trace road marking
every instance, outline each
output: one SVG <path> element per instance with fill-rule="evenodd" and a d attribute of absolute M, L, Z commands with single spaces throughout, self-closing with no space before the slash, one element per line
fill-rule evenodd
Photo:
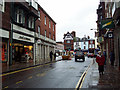
<path fill-rule="evenodd" d="M 32 76 L 31 76 L 29 77 L 28 78 L 28 79 L 32 79 Z"/>
<path fill-rule="evenodd" d="M 41 67 L 45 65 L 38 65 L 40 66 L 31 67 L 19 70 L 8 73 L 2 74 L 0 76 L 1 77 L 5 76 L 16 73 L 28 70 L 35 68 Z M 48 64 L 44 64 L 46 65 L 50 65 L 52 63 L 46 63 Z"/>
<path fill-rule="evenodd" d="M 19 81 L 17 82 L 15 83 L 17 84 L 22 83 L 24 81 Z"/>
<path fill-rule="evenodd" d="M 45 73 L 40 73 L 35 76 L 40 77 L 46 76 L 45 75 Z"/>
<path fill-rule="evenodd" d="M 93 60 L 90 65 L 88 67 L 84 72 L 80 78 L 75 89 L 75 90 L 79 90 L 77 89 L 81 90 L 79 89 L 81 88 L 85 78 L 88 71 L 90 67 L 93 63 Z"/>
<path fill-rule="evenodd" d="M 9 87 L 7 86 L 5 87 L 3 88 L 5 89 Z"/>

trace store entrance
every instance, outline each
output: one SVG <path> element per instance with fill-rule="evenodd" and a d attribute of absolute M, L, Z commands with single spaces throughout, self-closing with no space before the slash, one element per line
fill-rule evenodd
<path fill-rule="evenodd" d="M 15 51 L 13 59 L 15 62 L 20 62 L 21 60 L 22 54 L 24 54 L 24 46 L 14 46 L 14 53 Z"/>
<path fill-rule="evenodd" d="M 13 54 L 13 62 L 32 62 L 33 60 L 33 45 L 28 45 L 16 43 L 14 43 L 13 48 L 13 52 L 12 50 Z"/>

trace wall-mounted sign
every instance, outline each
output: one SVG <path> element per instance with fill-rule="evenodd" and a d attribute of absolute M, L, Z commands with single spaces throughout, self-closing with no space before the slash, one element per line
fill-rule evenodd
<path fill-rule="evenodd" d="M 108 32 L 107 35 L 108 38 L 113 38 L 113 32 Z"/>
<path fill-rule="evenodd" d="M 19 36 L 19 40 L 20 39 L 31 41 L 31 39 L 23 36 Z"/>

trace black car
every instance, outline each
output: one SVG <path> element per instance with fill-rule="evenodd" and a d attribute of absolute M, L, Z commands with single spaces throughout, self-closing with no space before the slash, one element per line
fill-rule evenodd
<path fill-rule="evenodd" d="M 81 60 L 85 61 L 85 57 L 83 52 L 79 51 L 76 51 L 75 56 L 75 61 L 76 63 L 77 59 L 83 59 Z"/>

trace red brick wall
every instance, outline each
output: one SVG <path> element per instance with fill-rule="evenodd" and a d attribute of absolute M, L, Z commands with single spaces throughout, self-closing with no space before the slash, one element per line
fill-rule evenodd
<path fill-rule="evenodd" d="M 11 30 L 10 19 L 10 3 L 9 2 L 5 2 L 5 10 L 6 11 L 2 12 L 2 28 L 6 29 Z"/>
<path fill-rule="evenodd" d="M 36 22 L 36 28 L 37 30 L 36 31 L 38 32 L 38 26 L 40 26 L 40 31 L 41 35 L 45 36 L 45 30 L 48 32 L 46 33 L 48 38 L 49 38 L 49 33 L 51 33 L 51 38 L 53 41 L 53 34 L 54 36 L 55 41 L 56 39 L 56 25 L 48 16 L 43 10 L 44 9 L 39 8 L 40 12 L 40 22 L 38 19 Z M 49 19 L 51 23 L 51 28 L 49 28 Z M 45 20 L 45 15 L 46 17 L 46 25 L 44 24 Z M 53 23 L 54 25 L 54 32 L 53 29 Z"/>
<path fill-rule="evenodd" d="M 67 40 L 64 40 L 64 49 L 66 50 L 68 45 L 71 45 L 71 50 L 74 50 L 74 41 L 72 40 L 69 41 L 72 43 L 67 43 Z"/>

